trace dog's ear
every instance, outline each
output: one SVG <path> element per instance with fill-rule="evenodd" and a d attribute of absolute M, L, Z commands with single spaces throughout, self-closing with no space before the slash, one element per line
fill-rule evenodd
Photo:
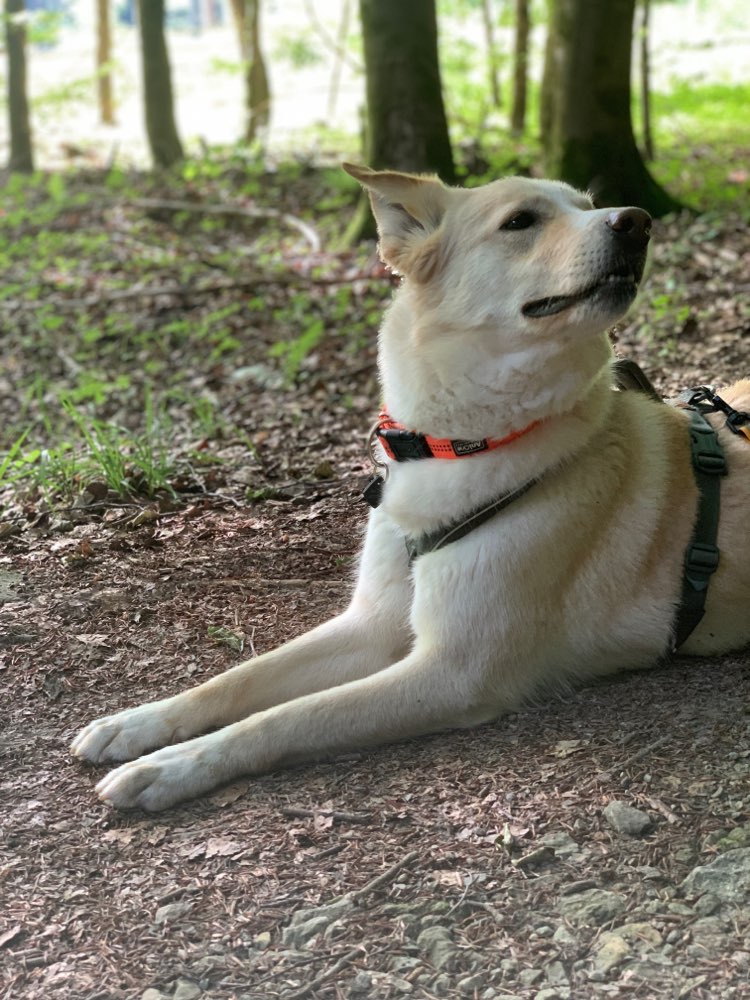
<path fill-rule="evenodd" d="M 449 190 L 435 176 L 421 176 L 389 171 L 376 171 L 366 167 L 344 163 L 343 169 L 361 183 L 368 191 L 379 234 L 379 251 L 383 261 L 402 273 L 421 281 L 427 281 L 434 271 L 439 261 L 439 237 L 435 235 L 443 219 L 449 196 Z"/>

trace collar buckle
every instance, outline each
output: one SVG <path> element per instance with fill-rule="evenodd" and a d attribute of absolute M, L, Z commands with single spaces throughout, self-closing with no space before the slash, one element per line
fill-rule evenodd
<path fill-rule="evenodd" d="M 433 452 L 424 435 L 412 431 L 394 428 L 386 428 L 378 427 L 375 433 L 382 443 L 387 455 L 397 461 L 404 461 L 421 459 L 433 457 Z"/>

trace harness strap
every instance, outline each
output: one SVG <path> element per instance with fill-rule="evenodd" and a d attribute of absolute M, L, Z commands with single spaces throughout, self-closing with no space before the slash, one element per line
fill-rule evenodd
<path fill-rule="evenodd" d="M 621 390 L 636 390 L 648 396 L 658 402 L 664 402 L 662 398 L 646 375 L 637 363 L 629 359 L 619 358 L 611 364 L 614 385 Z"/>
<path fill-rule="evenodd" d="M 432 532 L 425 533 L 415 538 L 406 537 L 406 546 L 411 562 L 422 555 L 433 552 L 463 537 L 518 499 L 540 480 L 533 478 L 515 490 L 503 495 L 491 504 L 476 509 L 464 519 Z"/>
<path fill-rule="evenodd" d="M 681 602 L 676 621 L 672 649 L 673 653 L 686 641 L 703 617 L 710 578 L 719 565 L 720 552 L 716 544 L 720 511 L 720 477 L 728 472 L 723 450 L 716 432 L 696 405 L 691 411 L 690 438 L 693 469 L 699 495 L 697 514 L 692 537 L 685 556 Z"/>

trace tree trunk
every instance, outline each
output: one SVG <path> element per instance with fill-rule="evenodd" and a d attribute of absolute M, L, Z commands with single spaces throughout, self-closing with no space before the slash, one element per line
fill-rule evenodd
<path fill-rule="evenodd" d="M 516 0 L 515 9 L 515 33 L 513 83 L 513 94 L 511 116 L 511 130 L 516 135 L 520 135 L 525 131 L 527 100 L 528 63 L 528 50 L 530 30 L 529 0 Z"/>
<path fill-rule="evenodd" d="M 494 25 L 492 5 L 492 0 L 483 0 L 482 9 L 485 37 L 489 91 L 490 89 L 492 108 L 501 108 L 501 92 L 499 80 L 499 66 L 494 34 Z"/>
<path fill-rule="evenodd" d="M 360 12 L 364 41 L 367 108 L 365 159 L 368 165 L 376 169 L 391 169 L 409 172 L 434 172 L 450 184 L 456 179 L 442 95 L 438 55 L 435 0 L 360 0 Z M 362 194 L 354 216 L 343 238 L 344 245 L 376 235 L 368 197 Z"/>
<path fill-rule="evenodd" d="M 25 0 L 5 0 L 5 33 L 8 58 L 8 102 L 10 141 L 9 168 L 11 172 L 31 173 L 34 169 L 28 101 L 26 83 L 26 32 L 24 20 Z"/>
<path fill-rule="evenodd" d="M 376 169 L 386 168 L 416 172 L 433 171 L 449 184 L 456 179 L 442 95 L 437 46 L 437 24 L 434 0 L 359 0 L 364 39 L 368 125 L 367 156 L 368 165 Z"/>
<path fill-rule="evenodd" d="M 341 73 L 343 65 L 351 11 L 350 0 L 344 0 L 342 8 L 333 57 L 334 59 L 331 75 L 327 107 L 327 116 L 330 124 L 334 119 L 340 84 Z"/>
<path fill-rule="evenodd" d="M 249 143 L 260 137 L 269 126 L 271 97 L 266 67 L 260 43 L 260 0 L 231 0 L 233 13 L 238 35 L 245 76 L 245 119 L 244 138 Z"/>
<path fill-rule="evenodd" d="M 96 68 L 98 88 L 98 100 L 101 124 L 114 125 L 114 113 L 111 65 L 112 54 L 111 35 L 111 17 L 109 0 L 96 0 L 97 32 Z"/>
<path fill-rule="evenodd" d="M 146 127 L 150 149 L 154 161 L 158 166 L 169 167 L 183 158 L 184 154 L 175 123 L 171 75 L 164 29 L 164 0 L 138 0 L 139 23 L 141 43 Z"/>
<path fill-rule="evenodd" d="M 546 175 L 566 181 L 579 188 L 591 190 L 600 205 L 639 205 L 658 217 L 680 206 L 650 175 L 636 146 L 631 119 L 630 74 L 635 0 L 553 0 L 548 36 L 542 95 L 542 125 Z"/>
<path fill-rule="evenodd" d="M 639 29 L 640 71 L 640 92 L 642 124 L 643 148 L 645 157 L 648 161 L 654 159 L 654 147 L 651 120 L 650 69 L 650 55 L 649 51 L 650 39 L 650 0 L 641 0 L 641 17 Z"/>

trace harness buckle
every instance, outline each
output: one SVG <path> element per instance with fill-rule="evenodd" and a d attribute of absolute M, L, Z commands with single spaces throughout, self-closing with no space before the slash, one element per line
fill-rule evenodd
<path fill-rule="evenodd" d="M 685 576 L 695 590 L 703 590 L 707 589 L 710 577 L 718 567 L 720 558 L 720 551 L 718 547 L 712 544 L 694 542 L 688 548 L 685 559 Z"/>

